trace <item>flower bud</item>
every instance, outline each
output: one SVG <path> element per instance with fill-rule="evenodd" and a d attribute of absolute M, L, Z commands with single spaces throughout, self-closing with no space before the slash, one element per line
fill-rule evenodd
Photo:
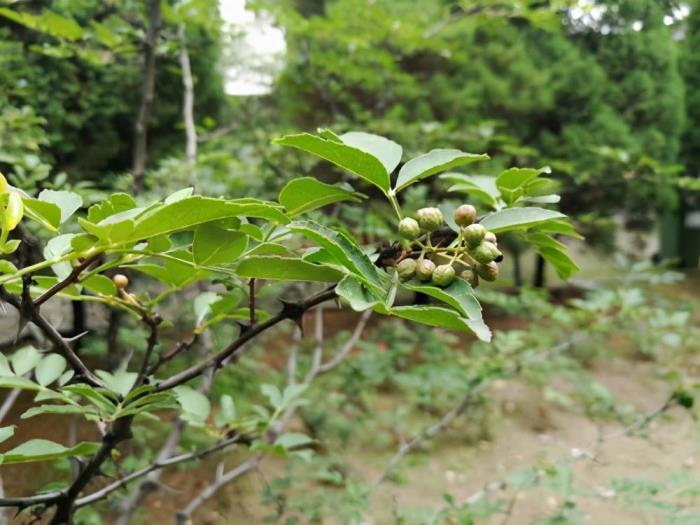
<path fill-rule="evenodd" d="M 487 264 L 477 264 L 476 270 L 479 276 L 485 280 L 489 282 L 493 282 L 497 279 L 499 270 L 498 266 L 496 262 L 491 262 Z"/>
<path fill-rule="evenodd" d="M 129 280 L 125 275 L 121 274 L 116 274 L 112 277 L 112 281 L 118 289 L 123 290 L 128 286 L 129 282 Z"/>
<path fill-rule="evenodd" d="M 442 226 L 444 221 L 442 213 L 438 208 L 432 207 L 418 209 L 416 216 L 421 229 L 425 231 L 430 232 L 437 230 Z"/>
<path fill-rule="evenodd" d="M 477 216 L 477 212 L 474 206 L 467 204 L 463 204 L 456 209 L 454 213 L 454 219 L 457 225 L 462 227 L 466 227 L 472 224 L 476 220 Z"/>
<path fill-rule="evenodd" d="M 432 280 L 433 284 L 441 287 L 445 287 L 449 285 L 454 281 L 456 273 L 453 267 L 449 264 L 445 264 L 436 267 L 432 275 Z"/>
<path fill-rule="evenodd" d="M 478 274 L 471 269 L 467 269 L 460 273 L 460 278 L 468 283 L 474 288 L 478 286 L 479 283 Z"/>
<path fill-rule="evenodd" d="M 492 243 L 497 246 L 497 238 L 495 234 L 491 232 L 486 232 L 485 236 L 484 237 L 484 241 L 487 241 Z"/>
<path fill-rule="evenodd" d="M 420 234 L 420 226 L 418 222 L 412 218 L 406 217 L 400 221 L 398 226 L 399 234 L 404 238 L 408 240 L 413 240 L 417 238 Z"/>
<path fill-rule="evenodd" d="M 476 261 L 482 264 L 487 264 L 493 261 L 499 262 L 503 259 L 503 255 L 493 243 L 484 241 L 472 251 L 470 253 Z"/>
<path fill-rule="evenodd" d="M 486 229 L 482 225 L 478 224 L 472 224 L 463 229 L 463 234 L 464 238 L 468 247 L 471 249 L 475 248 L 480 245 L 484 238 L 486 233 Z"/>
<path fill-rule="evenodd" d="M 396 266 L 400 279 L 405 280 L 409 280 L 415 275 L 417 263 L 415 259 L 407 258 L 400 261 Z"/>
<path fill-rule="evenodd" d="M 422 281 L 427 281 L 431 279 L 434 271 L 436 267 L 432 261 L 428 259 L 424 259 L 417 262 L 416 268 L 415 272 L 417 277 Z"/>

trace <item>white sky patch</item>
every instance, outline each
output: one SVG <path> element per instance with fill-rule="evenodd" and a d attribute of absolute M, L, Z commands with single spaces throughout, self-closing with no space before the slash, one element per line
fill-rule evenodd
<path fill-rule="evenodd" d="M 232 59 L 225 72 L 225 92 L 231 95 L 259 95 L 266 94 L 271 90 L 275 75 L 281 67 L 283 57 L 286 51 L 286 42 L 283 30 L 274 26 L 272 18 L 246 9 L 246 0 L 220 0 L 219 4 L 222 17 L 226 23 L 230 24 L 232 33 L 244 35 L 235 41 L 235 48 L 230 50 Z"/>

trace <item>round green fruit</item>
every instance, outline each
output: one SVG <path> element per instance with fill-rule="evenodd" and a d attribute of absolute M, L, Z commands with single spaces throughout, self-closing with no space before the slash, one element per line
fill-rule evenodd
<path fill-rule="evenodd" d="M 484 241 L 490 242 L 497 246 L 497 238 L 495 234 L 491 232 L 487 232 L 484 237 Z"/>
<path fill-rule="evenodd" d="M 493 261 L 499 262 L 503 259 L 503 255 L 493 243 L 484 241 L 470 252 L 473 258 L 478 262 L 482 264 L 488 264 Z"/>
<path fill-rule="evenodd" d="M 410 258 L 406 258 L 399 262 L 396 266 L 399 276 L 402 280 L 406 280 L 411 279 L 415 275 L 416 271 L 417 263 L 415 259 Z"/>
<path fill-rule="evenodd" d="M 416 215 L 420 228 L 425 231 L 430 232 L 437 230 L 442 226 L 444 221 L 442 213 L 438 208 L 432 207 L 425 207 L 427 208 L 422 208 L 417 211 Z"/>
<path fill-rule="evenodd" d="M 417 262 L 415 272 L 417 277 L 422 281 L 428 281 L 431 279 L 436 266 L 432 261 L 427 259 L 422 260 Z"/>
<path fill-rule="evenodd" d="M 474 206 L 467 204 L 463 204 L 456 209 L 454 213 L 454 219 L 457 225 L 462 227 L 466 227 L 474 223 L 477 217 L 477 212 Z"/>
<path fill-rule="evenodd" d="M 404 238 L 408 240 L 415 240 L 420 234 L 420 226 L 418 222 L 412 218 L 406 217 L 400 221 L 398 226 L 399 234 Z"/>
<path fill-rule="evenodd" d="M 470 249 L 475 248 L 481 244 L 481 241 L 483 241 L 486 234 L 486 229 L 480 224 L 471 224 L 464 229 L 464 239 Z"/>
<path fill-rule="evenodd" d="M 449 264 L 445 264 L 436 267 L 432 275 L 432 283 L 440 287 L 445 287 L 450 285 L 455 279 L 456 273 L 453 267 Z"/>
<path fill-rule="evenodd" d="M 491 262 L 487 264 L 481 264 L 477 265 L 476 270 L 479 276 L 483 279 L 489 282 L 493 282 L 497 279 L 499 270 L 498 266 L 496 262 Z"/>

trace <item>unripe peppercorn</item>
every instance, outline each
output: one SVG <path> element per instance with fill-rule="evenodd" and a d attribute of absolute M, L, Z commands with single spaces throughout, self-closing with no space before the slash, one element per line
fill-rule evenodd
<path fill-rule="evenodd" d="M 456 209 L 454 213 L 454 219 L 457 225 L 462 227 L 466 227 L 474 223 L 477 217 L 477 212 L 474 206 L 467 204 L 463 204 Z"/>
<path fill-rule="evenodd" d="M 406 217 L 400 221 L 398 226 L 399 234 L 404 238 L 408 240 L 413 240 L 417 238 L 420 234 L 420 226 L 418 222 L 412 218 Z"/>
<path fill-rule="evenodd" d="M 417 263 L 415 259 L 410 258 L 406 258 L 399 262 L 396 266 L 399 276 L 402 280 L 406 280 L 410 279 L 415 275 Z"/>
<path fill-rule="evenodd" d="M 484 241 L 490 242 L 497 246 L 497 238 L 495 234 L 491 232 L 487 232 L 484 237 Z"/>
<path fill-rule="evenodd" d="M 456 273 L 453 267 L 449 264 L 445 264 L 436 267 L 432 275 L 432 280 L 433 284 L 441 287 L 445 287 L 451 284 L 455 280 Z"/>
<path fill-rule="evenodd" d="M 467 269 L 460 273 L 460 278 L 469 283 L 473 288 L 477 287 L 479 283 L 479 279 L 477 273 L 471 269 Z"/>
<path fill-rule="evenodd" d="M 463 234 L 464 238 L 468 247 L 471 249 L 475 248 L 480 245 L 484 238 L 486 233 L 486 229 L 482 225 L 478 224 L 472 224 L 463 229 Z"/>
<path fill-rule="evenodd" d="M 499 270 L 498 266 L 496 262 L 491 262 L 487 264 L 481 264 L 477 265 L 476 270 L 479 276 L 485 280 L 489 282 L 493 282 L 497 279 Z"/>
<path fill-rule="evenodd" d="M 432 261 L 427 259 L 422 260 L 417 262 L 416 268 L 415 272 L 417 277 L 422 281 L 427 281 L 431 279 L 436 266 Z"/>
<path fill-rule="evenodd" d="M 476 261 L 482 264 L 487 264 L 493 261 L 499 262 L 503 259 L 503 255 L 493 243 L 484 241 L 472 251 L 470 253 Z"/>
<path fill-rule="evenodd" d="M 432 207 L 425 207 L 427 208 L 422 208 L 417 211 L 416 215 L 420 228 L 425 231 L 430 232 L 434 231 L 440 228 L 444 221 L 442 213 L 438 208 Z"/>
<path fill-rule="evenodd" d="M 122 290 L 126 289 L 129 283 L 129 279 L 124 275 L 122 274 L 116 274 L 112 277 L 112 281 L 118 289 Z"/>

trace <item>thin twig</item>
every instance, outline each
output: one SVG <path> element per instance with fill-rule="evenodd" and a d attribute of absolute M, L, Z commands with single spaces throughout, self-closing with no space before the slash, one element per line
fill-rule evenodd
<path fill-rule="evenodd" d="M 251 340 L 263 332 L 285 320 L 292 319 L 298 320 L 305 311 L 317 305 L 334 298 L 336 295 L 333 287 L 298 303 L 285 303 L 281 312 L 256 326 L 243 332 L 238 338 L 225 348 L 201 362 L 192 366 L 177 374 L 163 381 L 157 385 L 155 391 L 160 392 L 171 389 L 188 381 L 199 375 L 208 368 L 218 366 L 225 360 L 237 354 L 238 350 Z"/>
<path fill-rule="evenodd" d="M 242 436 L 237 434 L 208 447 L 199 450 L 170 457 L 166 459 L 158 460 L 148 466 L 133 472 L 106 486 L 88 495 L 78 499 L 75 503 L 75 507 L 78 508 L 91 504 L 104 498 L 111 493 L 123 487 L 132 481 L 144 476 L 153 471 L 158 470 L 181 463 L 202 458 L 215 452 L 222 450 L 227 447 L 240 441 Z"/>
<path fill-rule="evenodd" d="M 176 521 L 177 525 L 189 523 L 191 515 L 207 500 L 213 496 L 221 487 L 257 468 L 257 467 L 263 455 L 258 454 L 250 458 L 236 467 L 225 473 L 219 472 L 214 482 L 209 485 L 181 511 L 177 514 Z"/>
<path fill-rule="evenodd" d="M 250 328 L 254 328 L 257 323 L 256 308 L 256 279 L 252 277 L 249 281 L 249 308 L 250 324 Z"/>
<path fill-rule="evenodd" d="M 148 316 L 143 319 L 149 328 L 149 335 L 147 341 L 147 347 L 135 385 L 141 385 L 148 376 L 149 364 L 155 348 L 158 344 L 158 329 L 160 322 L 160 318 L 157 316 Z"/>
<path fill-rule="evenodd" d="M 85 382 L 93 386 L 101 386 L 101 382 L 87 367 L 68 344 L 58 331 L 46 320 L 32 304 L 26 304 L 27 301 L 20 302 L 15 296 L 6 292 L 4 288 L 0 287 L 0 298 L 17 309 L 21 316 L 22 316 L 35 324 L 53 345 L 55 350 L 63 356 L 69 363 L 79 377 Z"/>
<path fill-rule="evenodd" d="M 38 308 L 41 305 L 67 287 L 78 282 L 81 273 L 89 267 L 94 262 L 100 258 L 101 254 L 97 254 L 84 260 L 74 268 L 67 277 L 47 290 L 33 302 L 34 306 Z"/>
<path fill-rule="evenodd" d="M 408 442 L 401 444 L 376 482 L 376 486 L 382 484 L 389 475 L 402 460 L 426 440 L 431 439 L 450 426 L 481 394 L 497 377 L 485 378 L 480 378 L 472 382 L 457 405 L 444 414 L 440 420 L 424 428 L 418 435 Z M 574 338 L 556 346 L 543 353 L 534 354 L 533 361 L 551 357 L 564 351 L 574 344 Z M 510 376 L 520 373 L 523 365 L 528 360 L 524 359 L 514 365 L 506 375 Z"/>

